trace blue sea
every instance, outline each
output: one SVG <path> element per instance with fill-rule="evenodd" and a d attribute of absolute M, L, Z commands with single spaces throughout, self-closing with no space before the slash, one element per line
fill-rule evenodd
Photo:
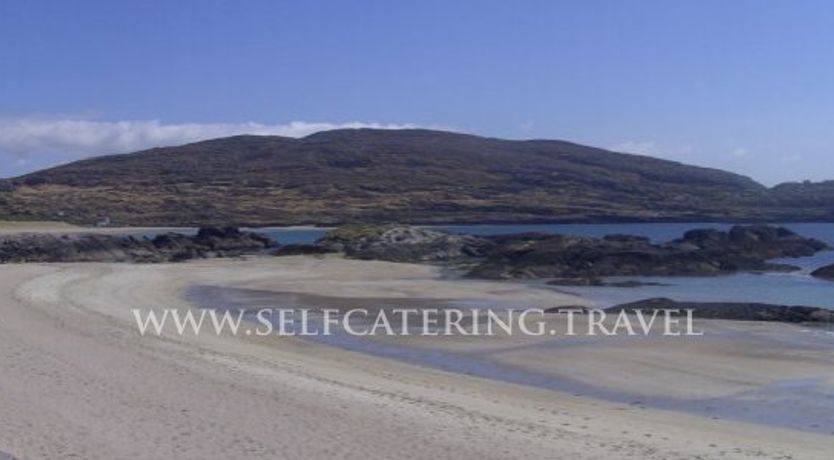
<path fill-rule="evenodd" d="M 827 434 L 834 433 L 831 414 L 834 397 L 820 376 L 775 381 L 752 390 L 715 398 L 666 398 L 648 394 L 627 392 L 577 381 L 567 377 L 495 361 L 492 354 L 425 348 L 338 333 L 328 336 L 311 336 L 307 339 L 353 351 L 431 368 L 608 400 L 640 407 L 651 407 L 701 414 L 714 419 L 727 418 Z M 788 274 L 741 274 L 718 277 L 630 278 L 658 282 L 666 285 L 631 288 L 585 287 L 557 287 L 591 300 L 601 306 L 662 295 L 681 301 L 748 301 L 834 308 L 834 283 L 815 279 L 808 275 L 813 268 L 834 262 L 834 250 L 808 258 L 788 260 L 803 270 Z M 536 231 L 537 232 L 597 236 L 616 233 L 642 235 L 660 243 L 675 239 L 691 228 L 730 228 L 723 224 L 666 224 L 532 225 L 484 225 L 431 227 L 457 233 L 488 235 Z M 185 295 L 193 302 L 205 308 L 246 308 L 253 305 L 303 306 L 310 302 L 297 294 L 206 286 L 192 286 Z M 829 329 L 802 328 L 798 334 L 787 337 L 777 335 L 767 340 L 789 340 L 793 346 L 830 349 L 833 339 Z M 328 230 L 317 228 L 272 228 L 258 230 L 283 243 L 312 243 Z M 788 224 L 784 225 L 802 235 L 818 238 L 834 246 L 834 224 Z M 538 345 L 545 361 L 555 348 L 598 344 L 584 336 L 542 342 Z"/>
<path fill-rule="evenodd" d="M 751 274 L 745 273 L 716 277 L 641 277 L 615 278 L 619 280 L 633 280 L 664 284 L 660 286 L 646 286 L 633 288 L 611 287 L 559 287 L 559 290 L 579 295 L 601 307 L 653 297 L 666 297 L 680 301 L 721 301 L 758 302 L 788 305 L 816 306 L 834 309 L 834 282 L 813 278 L 808 274 L 815 268 L 834 263 L 834 251 L 826 251 L 811 257 L 779 261 L 802 267 L 801 271 L 790 273 Z M 620 224 L 541 224 L 519 225 L 458 225 L 429 227 L 454 233 L 481 235 L 492 235 L 525 232 L 536 232 L 599 237 L 615 233 L 645 236 L 656 242 L 661 243 L 680 237 L 685 231 L 695 228 L 711 228 L 727 230 L 732 224 L 702 223 L 624 223 Z M 291 227 L 258 229 L 263 233 L 284 244 L 295 243 L 312 243 L 328 230 L 323 228 Z M 804 236 L 817 238 L 834 246 L 834 223 L 791 223 L 782 225 Z"/>

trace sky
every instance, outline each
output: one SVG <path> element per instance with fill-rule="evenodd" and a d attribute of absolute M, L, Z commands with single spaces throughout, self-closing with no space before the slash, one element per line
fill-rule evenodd
<path fill-rule="evenodd" d="M 370 126 L 383 128 L 428 127 L 513 139 L 542 138 L 560 139 L 734 171 L 770 185 L 785 181 L 834 179 L 834 3 L 828 1 L 724 0 L 431 1 L 224 1 L 216 0 L 140 1 L 84 0 L 70 1 L 0 0 L 0 177 L 11 176 L 93 155 L 121 152 L 242 133 L 300 136 L 324 129 Z"/>

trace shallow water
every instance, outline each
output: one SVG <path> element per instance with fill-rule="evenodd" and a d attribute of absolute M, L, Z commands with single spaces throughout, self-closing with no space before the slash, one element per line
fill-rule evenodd
<path fill-rule="evenodd" d="M 812 378 L 777 381 L 757 389 L 724 397 L 703 399 L 684 399 L 633 394 L 608 388 L 593 386 L 564 377 L 515 366 L 494 360 L 491 355 L 502 350 L 492 349 L 488 352 L 465 352 L 423 348 L 347 334 L 335 326 L 332 335 L 305 335 L 304 339 L 348 350 L 420 366 L 527 386 L 563 392 L 631 405 L 638 409 L 645 407 L 683 411 L 718 419 L 725 418 L 834 435 L 834 391 L 820 379 Z M 194 286 L 186 291 L 186 299 L 202 308 L 226 309 L 275 308 L 319 308 L 356 307 L 356 299 L 340 299 L 311 295 L 204 286 Z M 834 336 L 825 330 L 797 329 L 796 334 L 768 336 L 749 333 L 743 338 L 782 343 L 796 347 L 812 349 L 834 349 Z M 544 360 L 553 349 L 580 346 L 615 346 L 623 340 L 637 340 L 641 338 L 617 336 L 604 338 L 592 337 L 575 337 L 543 340 L 524 347 L 540 351 Z M 362 308 L 402 307 L 403 300 L 367 299 Z M 434 308 L 455 303 L 424 299 L 425 306 Z M 419 299 L 411 299 L 408 303 L 413 304 Z"/>
<path fill-rule="evenodd" d="M 771 384 L 748 392 L 712 399 L 683 399 L 648 397 L 584 384 L 570 379 L 500 363 L 485 354 L 424 349 L 337 333 L 330 336 L 311 336 L 310 340 L 345 349 L 422 366 L 534 387 L 560 391 L 643 407 L 677 410 L 717 418 L 726 418 L 834 435 L 834 393 L 828 385 L 816 378 L 775 381 Z M 815 306 L 834 308 L 834 283 L 813 278 L 808 274 L 814 269 L 834 262 L 834 250 L 810 257 L 783 261 L 803 268 L 797 273 L 754 274 L 746 273 L 719 277 L 667 277 L 617 278 L 660 283 L 665 285 L 630 288 L 594 287 L 561 287 L 557 289 L 580 295 L 601 306 L 660 296 L 680 301 L 742 301 Z M 539 232 L 597 236 L 618 233 L 646 236 L 659 243 L 677 238 L 691 228 L 730 228 L 728 224 L 668 224 L 505 225 L 448 226 L 439 228 L 452 232 L 484 235 L 535 231 Z M 285 308 L 306 306 L 304 296 L 209 287 L 193 287 L 186 295 L 199 306 L 216 308 L 271 306 Z M 824 328 L 806 328 L 788 336 L 762 338 L 771 341 L 785 341 L 785 346 L 834 349 L 834 332 Z M 305 228 L 260 230 L 283 243 L 311 243 L 323 235 L 327 229 Z M 785 224 L 799 234 L 820 239 L 834 246 L 834 224 Z M 582 337 L 574 340 L 544 341 L 535 345 L 545 352 L 551 347 L 587 346 Z"/>
<path fill-rule="evenodd" d="M 827 251 L 811 257 L 795 259 L 782 259 L 778 261 L 802 267 L 801 271 L 793 273 L 741 274 L 717 277 L 677 277 L 671 278 L 643 277 L 617 278 L 621 280 L 633 280 L 666 284 L 666 286 L 645 286 L 633 288 L 591 287 L 560 287 L 559 290 L 579 295 L 602 307 L 654 297 L 666 297 L 679 301 L 717 301 L 754 302 L 834 308 L 834 283 L 814 278 L 808 274 L 815 268 L 834 263 L 834 251 Z M 529 232 L 556 233 L 598 237 L 616 233 L 646 236 L 659 244 L 680 237 L 685 231 L 695 228 L 727 229 L 732 225 L 717 223 L 622 223 L 618 224 L 540 224 L 518 225 L 460 225 L 431 227 L 455 233 L 489 235 Z M 259 230 L 283 243 L 311 243 L 325 234 L 327 229 L 317 228 L 271 228 Z M 781 224 L 804 236 L 817 238 L 834 246 L 834 223 L 798 223 L 794 224 Z"/>
<path fill-rule="evenodd" d="M 627 223 L 625 224 L 491 224 L 424 226 L 424 228 L 436 229 L 452 233 L 478 235 L 494 235 L 515 233 L 536 232 L 554 234 L 568 234 L 599 237 L 615 233 L 621 233 L 646 236 L 657 242 L 669 241 L 682 235 L 685 231 L 695 228 L 706 228 L 727 229 L 731 225 L 716 223 Z M 328 228 L 304 227 L 269 227 L 256 230 L 284 244 L 301 243 L 313 243 L 327 232 Z M 834 223 L 830 226 L 834 230 Z"/>
<path fill-rule="evenodd" d="M 834 308 L 834 283 L 812 277 L 806 273 L 777 273 L 759 274 L 741 273 L 732 275 L 713 277 L 644 277 L 612 278 L 616 280 L 632 280 L 657 283 L 662 285 L 643 286 L 631 288 L 606 287 L 562 286 L 558 287 L 559 291 L 574 294 L 590 300 L 597 306 L 603 308 L 623 303 L 632 302 L 653 297 L 663 297 L 683 302 L 755 302 L 785 305 L 811 306 L 825 308 Z"/>

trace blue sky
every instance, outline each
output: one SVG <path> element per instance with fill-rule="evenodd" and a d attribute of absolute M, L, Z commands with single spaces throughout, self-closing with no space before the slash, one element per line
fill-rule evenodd
<path fill-rule="evenodd" d="M 834 178 L 834 3 L 823 1 L 448 1 L 135 1 L 131 2 L 4 0 L 0 2 L 0 176 L 9 176 L 81 157 L 243 132 L 301 135 L 319 129 L 361 125 L 438 127 L 508 138 L 557 138 L 733 170 L 768 184 L 789 180 Z"/>

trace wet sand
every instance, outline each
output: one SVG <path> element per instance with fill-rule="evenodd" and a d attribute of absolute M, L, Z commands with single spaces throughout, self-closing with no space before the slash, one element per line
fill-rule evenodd
<path fill-rule="evenodd" d="M 683 411 L 646 407 L 416 365 L 297 338 L 276 337 L 138 336 L 130 308 L 195 307 L 185 299 L 188 289 L 198 285 L 359 299 L 377 298 L 520 303 L 545 307 L 577 303 L 578 299 L 520 284 L 442 279 L 437 268 L 414 265 L 293 257 L 200 261 L 177 265 L 78 264 L 0 266 L 0 389 L 0 409 L 5 420 L 0 435 L 0 450 L 22 458 L 387 458 L 810 458 L 829 459 L 834 440 L 831 435 L 732 420 L 717 420 Z M 826 363 L 817 349 L 797 345 L 777 355 L 775 347 L 759 350 L 757 344 L 707 347 L 667 346 L 671 354 L 657 362 L 656 346 L 634 345 L 633 353 L 617 352 L 621 346 L 564 347 L 572 353 L 542 353 L 532 339 L 507 338 L 499 344 L 486 337 L 479 342 L 459 339 L 431 342 L 417 337 L 405 346 L 492 353 L 489 359 L 554 375 L 568 374 L 589 385 L 623 387 L 623 369 L 644 383 L 665 368 L 652 392 L 707 387 L 709 394 L 726 395 L 768 379 L 825 374 Z M 774 332 L 759 325 L 731 323 L 727 332 L 769 336 Z M 685 363 L 695 356 L 701 364 L 692 372 Z M 577 359 L 577 349 L 598 363 Z M 785 330 L 790 344 L 795 333 Z"/>
<path fill-rule="evenodd" d="M 420 336 L 421 328 L 416 324 L 407 336 L 351 336 L 337 326 L 331 336 L 308 336 L 309 340 L 349 350 L 437 369 L 646 407 L 678 410 L 715 418 L 726 418 L 834 435 L 834 329 L 827 327 L 807 327 L 776 323 L 747 323 L 704 319 L 696 323 L 696 330 L 705 332 L 703 337 L 663 337 L 661 327 L 655 327 L 652 336 L 586 336 L 587 320 L 578 318 L 574 326 L 581 336 L 566 336 L 567 322 L 563 315 L 546 314 L 544 331 L 554 331 L 556 335 L 532 336 L 503 334 L 499 329 L 495 336 Z M 370 316 L 352 321 L 357 331 L 371 327 L 378 310 L 394 311 L 403 308 L 460 308 L 460 303 L 453 300 L 397 299 L 372 298 L 356 299 L 206 286 L 195 286 L 187 291 L 185 298 L 202 307 L 220 309 L 276 308 L 311 309 L 314 325 L 321 321 L 315 311 L 325 308 L 344 311 L 353 307 L 370 310 Z M 465 303 L 481 308 L 517 309 L 523 306 L 472 299 Z M 391 323 L 400 324 L 399 316 L 390 313 Z M 779 373 L 773 372 L 772 364 L 779 364 Z M 468 329 L 472 321 L 464 321 L 463 326 Z"/>

